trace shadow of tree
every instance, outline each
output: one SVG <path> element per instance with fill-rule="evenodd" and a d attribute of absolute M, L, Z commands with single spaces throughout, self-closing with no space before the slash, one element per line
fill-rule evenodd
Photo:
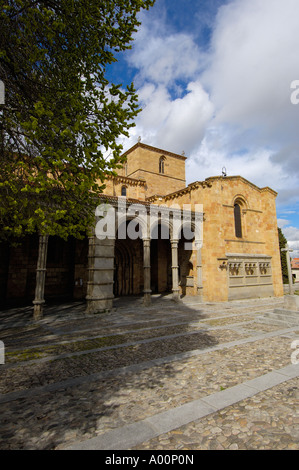
<path fill-rule="evenodd" d="M 55 316 L 54 322 L 46 313 L 43 321 L 31 329 L 25 326 L 17 328 L 18 338 L 12 325 L 0 331 L 5 337 L 7 352 L 28 348 L 31 338 L 31 346 L 35 346 L 37 351 L 46 351 L 46 360 L 29 363 L 26 359 L 3 369 L 0 381 L 0 389 L 3 394 L 23 390 L 24 394 L 17 399 L 0 404 L 1 420 L 0 430 L 1 434 L 0 449 L 53 449 L 82 440 L 180 405 L 184 391 L 188 386 L 188 373 L 182 382 L 181 373 L 186 366 L 184 361 L 179 361 L 180 355 L 194 350 L 207 348 L 218 344 L 217 338 L 203 329 L 196 330 L 194 322 L 206 318 L 202 311 L 185 304 L 178 304 L 159 296 L 153 299 L 152 307 L 143 308 L 141 298 L 119 299 L 117 311 L 106 315 L 87 317 L 78 311 L 72 321 L 71 308 L 66 317 Z M 56 383 L 52 391 L 38 388 Z M 106 345 L 101 344 L 99 336 L 106 338 Z M 79 383 L 71 383 L 74 378 L 79 378 Z M 58 357 L 62 354 L 69 354 L 65 357 Z M 60 311 L 58 305 L 55 312 Z"/>

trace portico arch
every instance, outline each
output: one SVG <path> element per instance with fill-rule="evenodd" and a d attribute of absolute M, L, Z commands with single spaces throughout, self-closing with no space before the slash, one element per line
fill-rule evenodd
<path fill-rule="evenodd" d="M 133 295 L 137 295 L 142 293 L 144 281 L 143 280 L 143 268 L 142 245 L 142 240 L 138 237 L 135 239 L 131 239 L 127 236 L 125 239 L 119 238 L 119 232 L 117 232 L 115 243 L 114 272 L 114 297 Z M 130 221 L 124 222 L 125 227 L 120 227 L 120 233 L 123 233 L 123 229 L 127 234 L 127 228 Z"/>
<path fill-rule="evenodd" d="M 165 224 L 157 221 L 151 228 L 151 289 L 153 293 L 162 293 L 171 292 L 172 284 L 171 259 L 170 229 L 168 224 Z"/>

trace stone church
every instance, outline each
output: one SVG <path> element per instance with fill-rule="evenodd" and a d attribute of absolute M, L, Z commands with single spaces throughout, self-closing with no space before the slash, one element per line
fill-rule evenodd
<path fill-rule="evenodd" d="M 82 240 L 71 239 L 67 242 L 53 236 L 47 240 L 47 253 L 42 267 L 40 255 L 44 241 L 29 235 L 17 249 L 0 244 L 0 297 L 4 306 L 34 301 L 36 307 L 44 302 L 86 299 L 88 313 L 105 312 L 111 308 L 115 297 L 135 295 L 143 296 L 145 304 L 150 304 L 152 294 L 171 293 L 175 301 L 184 296 L 197 296 L 199 300 L 216 302 L 261 297 L 282 296 L 283 292 L 275 200 L 278 193 L 268 187 L 260 188 L 240 176 L 215 176 L 186 185 L 185 169 L 186 157 L 139 142 L 125 152 L 126 162 L 116 176 L 109 176 L 96 213 L 95 232 L 93 237 Z M 39 274 L 45 277 L 37 287 Z"/>

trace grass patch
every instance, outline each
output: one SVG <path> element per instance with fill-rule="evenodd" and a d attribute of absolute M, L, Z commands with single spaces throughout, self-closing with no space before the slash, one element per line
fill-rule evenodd
<path fill-rule="evenodd" d="M 35 360 L 43 358 L 48 356 L 55 355 L 59 355 L 67 353 L 73 353 L 92 350 L 114 345 L 121 344 L 125 339 L 125 335 L 118 335 L 112 336 L 98 338 L 93 340 L 84 340 L 66 343 L 57 345 L 40 347 L 41 348 L 36 348 L 20 350 L 9 352 L 6 353 L 6 360 L 8 363 L 12 363 Z"/>
<path fill-rule="evenodd" d="M 39 359 L 46 356 L 47 354 L 40 350 L 21 350 L 23 351 L 6 352 L 5 357 L 6 359 L 6 363 L 27 361 Z"/>

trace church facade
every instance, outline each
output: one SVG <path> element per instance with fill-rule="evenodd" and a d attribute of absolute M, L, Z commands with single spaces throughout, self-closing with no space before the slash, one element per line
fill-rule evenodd
<path fill-rule="evenodd" d="M 185 174 L 186 157 L 146 145 L 140 142 L 126 152 L 127 161 L 116 177 L 108 179 L 105 190 L 106 202 L 115 208 L 115 237 L 100 239 L 94 237 L 90 254 L 93 269 L 97 259 L 101 268 L 98 272 L 91 269 L 87 297 L 92 312 L 100 307 L 108 309 L 114 296 L 136 294 L 143 294 L 147 303 L 150 299 L 150 294 L 172 292 L 175 299 L 185 295 L 199 296 L 203 301 L 224 301 L 259 297 L 282 296 L 283 292 L 275 201 L 277 193 L 268 187 L 260 188 L 239 176 L 225 176 L 213 177 L 186 185 Z M 137 239 L 120 238 L 116 229 L 120 227 L 118 210 L 120 198 L 124 198 L 122 214 L 130 209 L 130 205 L 143 207 L 144 220 L 151 221 L 143 226 Z M 105 263 L 109 259 L 111 272 L 102 268 L 101 256 L 106 256 Z M 152 223 L 151 215 L 156 206 L 160 215 Z M 162 237 L 164 224 L 169 228 L 169 236 Z M 175 230 L 176 214 L 182 221 Z M 126 223 L 129 224 L 133 213 L 127 213 Z M 189 224 L 186 231 L 183 217 Z"/>
<path fill-rule="evenodd" d="M 58 292 L 74 299 L 87 299 L 87 312 L 94 313 L 109 310 L 113 305 L 113 299 L 120 296 L 143 295 L 145 304 L 150 304 L 152 294 L 172 293 L 174 300 L 186 295 L 196 296 L 204 301 L 225 301 L 260 297 L 283 296 L 283 291 L 275 201 L 277 193 L 268 187 L 260 188 L 239 176 L 220 176 L 212 177 L 186 185 L 185 169 L 186 157 L 139 142 L 126 152 L 126 162 L 116 176 L 109 176 L 97 210 L 94 235 L 85 241 L 73 240 L 67 243 L 53 237 L 49 238 L 46 265 L 46 274 L 44 286 L 44 298 L 54 298 Z M 2 246 L 0 276 L 0 292 L 9 300 L 17 291 L 20 298 L 33 296 L 33 291 L 37 292 L 35 284 L 38 240 L 30 238 L 19 249 L 20 253 L 10 252 Z M 43 302 L 43 291 L 35 301 Z"/>

